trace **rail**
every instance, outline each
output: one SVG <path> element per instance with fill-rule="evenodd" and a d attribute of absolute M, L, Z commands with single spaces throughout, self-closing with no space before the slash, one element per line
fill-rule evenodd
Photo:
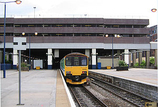
<path fill-rule="evenodd" d="M 112 84 L 101 80 L 93 77 L 94 81 L 90 82 L 92 83 L 111 93 L 122 99 L 131 104 L 137 107 L 144 106 L 145 106 L 145 102 L 152 102 L 151 100 L 137 94 L 133 93 L 132 92 L 122 88 L 114 85 Z"/>
<path fill-rule="evenodd" d="M 102 107 L 109 107 L 105 104 L 99 99 L 95 96 L 87 89 L 86 88 L 85 86 L 79 86 L 81 87 L 76 86 L 72 87 L 74 86 L 69 86 L 69 88 L 71 91 L 79 107 L 93 106 Z"/>

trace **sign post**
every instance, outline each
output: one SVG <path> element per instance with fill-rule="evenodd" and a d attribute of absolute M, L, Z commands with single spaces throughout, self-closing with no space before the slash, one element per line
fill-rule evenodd
<path fill-rule="evenodd" d="M 21 104 L 21 50 L 26 50 L 26 37 L 14 37 L 13 40 L 13 49 L 18 50 L 19 50 L 19 104 L 16 105 L 23 105 L 25 104 Z"/>

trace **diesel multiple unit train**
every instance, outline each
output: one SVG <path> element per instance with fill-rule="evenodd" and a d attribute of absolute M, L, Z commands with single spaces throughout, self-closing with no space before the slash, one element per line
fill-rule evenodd
<path fill-rule="evenodd" d="M 66 82 L 70 84 L 77 84 L 75 85 L 83 84 L 87 82 L 88 72 L 88 56 L 85 55 L 81 53 L 71 53 L 65 56 L 65 57 L 61 59 L 60 64 L 60 68 L 64 76 Z"/>

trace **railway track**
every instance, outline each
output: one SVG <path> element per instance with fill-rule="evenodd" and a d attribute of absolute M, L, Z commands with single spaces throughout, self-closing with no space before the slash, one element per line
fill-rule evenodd
<path fill-rule="evenodd" d="M 123 89 L 119 87 L 104 81 L 102 81 L 96 78 L 93 78 L 94 82 L 93 80 L 91 83 L 96 85 L 109 92 L 125 101 L 136 107 L 145 107 L 145 102 L 151 102 L 150 100 L 138 95 L 131 92 L 127 90 Z"/>
<path fill-rule="evenodd" d="M 86 89 L 85 86 L 69 86 L 69 88 L 77 104 L 76 106 L 81 107 L 109 107 L 105 104 L 91 93 L 88 89 L 87 91 L 87 87 Z"/>

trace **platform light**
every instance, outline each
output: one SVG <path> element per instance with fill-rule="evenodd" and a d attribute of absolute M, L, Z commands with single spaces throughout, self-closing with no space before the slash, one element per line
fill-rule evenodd
<path fill-rule="evenodd" d="M 38 32 L 35 32 L 36 37 L 38 34 Z"/>
<path fill-rule="evenodd" d="M 121 37 L 118 33 L 117 38 Z"/>
<path fill-rule="evenodd" d="M 25 34 L 25 32 L 22 32 L 23 37 Z"/>
<path fill-rule="evenodd" d="M 15 4 L 21 4 L 21 2 L 23 1 L 19 0 L 14 1 L 17 3 Z"/>
<path fill-rule="evenodd" d="M 150 10 L 153 12 L 156 12 L 157 10 L 158 9 L 154 8 Z"/>

